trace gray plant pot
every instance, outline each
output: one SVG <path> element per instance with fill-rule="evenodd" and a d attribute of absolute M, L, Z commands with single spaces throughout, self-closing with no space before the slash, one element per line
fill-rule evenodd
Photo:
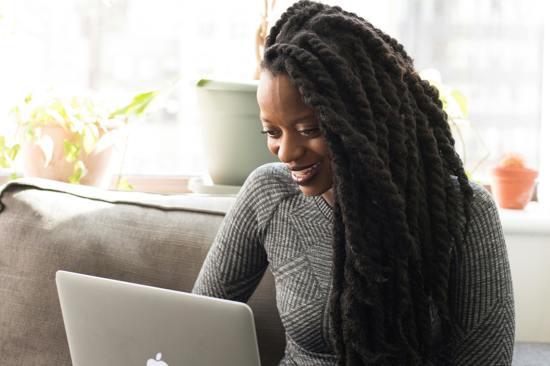
<path fill-rule="evenodd" d="M 278 161 L 277 157 L 271 154 L 267 148 L 265 136 L 260 133 L 261 127 L 259 116 L 259 109 L 256 98 L 257 82 L 233 82 L 201 79 L 197 84 L 197 98 L 200 124 L 202 129 L 203 143 L 208 171 L 213 183 L 217 185 L 230 185 L 239 186 L 243 184 L 247 176 L 257 167 L 265 163 Z"/>

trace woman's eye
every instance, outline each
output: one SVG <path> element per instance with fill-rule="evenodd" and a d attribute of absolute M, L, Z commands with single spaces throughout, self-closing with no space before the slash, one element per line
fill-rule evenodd
<path fill-rule="evenodd" d="M 270 137 L 276 137 L 278 133 L 278 131 L 272 130 L 265 130 L 261 131 L 262 134 L 266 134 Z"/>
<path fill-rule="evenodd" d="M 314 128 L 310 129 L 300 130 L 299 132 L 303 135 L 307 137 L 315 136 L 320 132 L 319 128 Z"/>

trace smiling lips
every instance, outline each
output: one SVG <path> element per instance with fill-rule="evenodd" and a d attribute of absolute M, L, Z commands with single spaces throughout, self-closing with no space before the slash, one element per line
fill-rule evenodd
<path fill-rule="evenodd" d="M 321 166 L 321 162 L 318 162 L 305 169 L 297 171 L 291 171 L 291 175 L 293 179 L 297 184 L 302 185 L 303 185 L 311 180 L 316 176 L 319 171 Z"/>

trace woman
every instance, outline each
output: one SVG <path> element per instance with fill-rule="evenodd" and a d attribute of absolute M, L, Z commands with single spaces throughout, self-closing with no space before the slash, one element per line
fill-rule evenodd
<path fill-rule="evenodd" d="M 314 2 L 300 1 L 289 8 L 272 28 L 266 43 L 263 68 L 258 90 L 258 101 L 269 150 L 283 162 L 258 167 L 247 179 L 233 207 L 226 216 L 193 290 L 198 294 L 247 301 L 269 265 L 275 278 L 278 308 L 288 338 L 282 365 L 511 365 L 514 331 L 514 304 L 508 260 L 497 211 L 489 193 L 467 179 L 461 162 L 454 150 L 454 142 L 436 90 L 418 76 L 409 57 L 399 43 L 354 14 Z"/>

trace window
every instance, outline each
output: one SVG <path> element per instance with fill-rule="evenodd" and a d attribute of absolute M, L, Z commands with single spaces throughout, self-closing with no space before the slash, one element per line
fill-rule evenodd
<path fill-rule="evenodd" d="M 132 126 L 123 172 L 127 174 L 184 175 L 205 173 L 200 140 L 200 127 L 197 123 L 193 84 L 201 75 L 220 76 L 226 79 L 250 78 L 255 68 L 254 37 L 262 10 L 262 1 L 253 1 L 109 0 L 60 0 L 49 2 L 38 0 L 0 0 L 0 43 L 3 51 L 0 60 L 0 110 L 3 120 L 12 105 L 30 91 L 52 87 L 77 93 L 89 91 L 119 99 L 144 91 L 161 88 L 181 77 L 176 88 L 158 109 Z M 335 0 L 326 2 L 357 13 L 399 40 L 414 59 L 417 69 L 436 68 L 441 72 L 445 84 L 461 88 L 469 98 L 470 119 L 490 151 L 490 157 L 476 173 L 483 180 L 490 166 L 503 152 L 514 151 L 521 152 L 534 167 L 540 164 L 540 136 L 543 107 L 542 95 L 544 63 L 544 0 L 490 0 L 485 1 L 463 0 L 452 2 L 441 0 L 395 0 L 380 2 Z M 481 159 L 484 153 L 480 145 L 469 149 L 469 160 Z M 293 1 L 279 0 L 272 18 L 276 18 Z M 1 122 L 0 131 L 7 129 L 7 123 Z"/>
<path fill-rule="evenodd" d="M 532 167 L 539 167 L 539 159 L 542 104 L 542 87 L 544 35 L 543 2 L 535 0 L 526 1 L 498 0 L 487 1 L 463 0 L 451 2 L 440 0 L 414 0 L 403 2 L 402 19 L 399 32 L 402 36 L 402 41 L 413 57 L 418 69 L 433 67 L 439 70 L 443 76 L 443 82 L 462 89 L 469 98 L 470 121 L 477 129 L 489 151 L 490 155 L 477 172 L 479 178 L 486 179 L 489 166 L 496 163 L 498 158 L 504 153 L 513 152 L 521 153 Z M 468 160 L 471 168 L 474 161 L 480 161 L 486 153 L 482 143 L 468 145 Z"/>
<path fill-rule="evenodd" d="M 200 142 L 200 129 L 196 122 L 193 85 L 200 76 L 218 75 L 227 79 L 250 78 L 255 69 L 254 42 L 261 11 L 261 3 L 215 1 L 187 2 L 176 0 L 145 1 L 141 0 L 61 0 L 53 2 L 44 2 L 40 0 L 14 0 L 0 2 L 0 37 L 3 50 L 0 60 L 0 84 L 1 114 L 6 116 L 11 107 L 31 91 L 53 88 L 74 93 L 94 93 L 119 99 L 149 90 L 162 88 L 180 78 L 180 82 L 160 109 L 132 126 L 123 171 L 127 174 L 199 174 L 205 171 Z M 6 130 L 9 126 L 1 126 L 0 130 Z"/>

